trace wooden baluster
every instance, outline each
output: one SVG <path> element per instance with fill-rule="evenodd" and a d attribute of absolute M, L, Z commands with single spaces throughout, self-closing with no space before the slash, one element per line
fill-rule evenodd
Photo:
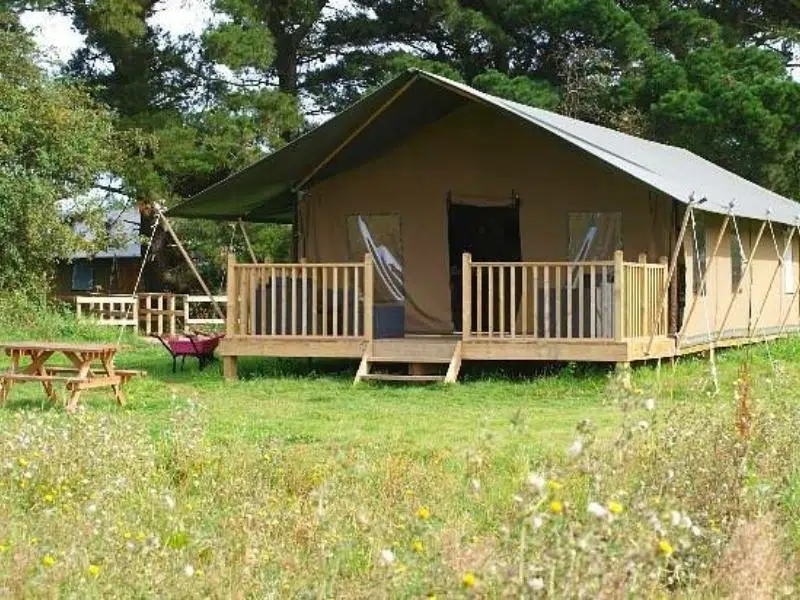
<path fill-rule="evenodd" d="M 550 338 L 550 288 L 549 284 L 550 276 L 550 267 L 547 265 L 543 265 L 543 307 L 544 329 L 544 338 Z"/>
<path fill-rule="evenodd" d="M 270 314 L 271 322 L 271 335 L 275 336 L 278 334 L 277 325 L 277 290 L 278 284 L 276 267 L 272 266 L 270 270 L 271 303 L 271 316 Z"/>
<path fill-rule="evenodd" d="M 257 331 L 259 335 L 264 336 L 268 335 L 267 327 L 268 323 L 267 314 L 267 289 L 270 282 L 268 272 L 266 267 L 259 267 L 259 280 L 260 286 L 259 290 L 260 302 L 259 327 Z"/>
<path fill-rule="evenodd" d="M 468 253 L 462 253 L 462 307 L 461 305 L 462 312 L 461 316 L 462 326 L 462 340 L 466 341 L 470 338 L 472 331 L 472 272 L 471 255 Z"/>
<path fill-rule="evenodd" d="M 321 336 L 328 336 L 328 267 L 322 267 L 322 283 L 321 281 L 322 289 L 322 329 Z"/>
<path fill-rule="evenodd" d="M 584 297 L 585 293 L 585 275 L 584 266 L 582 263 L 578 268 L 578 311 L 579 315 L 578 332 L 578 336 L 583 339 L 585 335 L 585 320 L 586 316 L 585 311 L 585 301 Z"/>
<path fill-rule="evenodd" d="M 483 334 L 483 266 L 476 266 L 476 319 L 477 325 L 476 332 L 478 336 Z"/>
<path fill-rule="evenodd" d="M 249 317 L 249 304 L 247 296 L 248 282 L 248 271 L 245 265 L 240 265 L 238 269 L 239 273 L 238 282 L 239 286 L 237 295 L 239 306 L 238 310 L 240 333 L 242 335 L 250 335 L 251 331 L 248 331 Z"/>
<path fill-rule="evenodd" d="M 291 313 L 291 332 L 292 336 L 297 336 L 297 331 L 299 315 L 297 314 L 298 308 L 300 305 L 298 301 L 297 291 L 297 267 L 292 265 L 291 270 L 292 286 L 291 301 L 290 305 Z"/>
<path fill-rule="evenodd" d="M 623 290 L 623 280 L 624 276 L 623 261 L 623 251 L 617 250 L 614 254 L 614 282 L 613 287 L 614 297 L 613 301 L 614 307 L 614 339 L 618 341 L 622 341 L 626 334 L 624 327 L 624 318 L 625 312 Z"/>
<path fill-rule="evenodd" d="M 229 338 L 238 334 L 236 323 L 237 321 L 237 304 L 236 300 L 237 282 L 236 283 L 237 272 L 235 254 L 229 253 L 227 259 L 227 280 L 226 284 L 227 304 L 225 326 L 226 330 L 226 334 Z"/>
<path fill-rule="evenodd" d="M 566 338 L 573 338 L 573 293 L 574 289 L 573 282 L 573 269 L 572 265 L 567 265 L 566 270 L 567 286 L 566 284 L 567 298 L 567 313 L 566 320 L 567 320 L 566 327 L 567 325 Z"/>
<path fill-rule="evenodd" d="M 521 285 L 522 289 L 521 302 L 521 312 L 522 310 L 521 319 L 522 319 L 521 326 L 521 333 L 524 337 L 528 335 L 528 282 L 527 273 L 528 267 L 525 265 L 521 265 Z"/>
<path fill-rule="evenodd" d="M 494 325 L 494 314 L 496 305 L 494 295 L 494 266 L 487 266 L 488 282 L 488 292 L 487 305 L 488 311 L 488 333 L 489 337 L 493 337 Z"/>
<path fill-rule="evenodd" d="M 318 297 L 319 293 L 318 276 L 319 267 L 315 266 L 311 266 L 312 274 L 312 310 L 311 314 L 312 322 L 312 335 L 318 335 Z"/>
<path fill-rule="evenodd" d="M 592 264 L 590 267 L 590 297 L 589 318 L 590 330 L 589 335 L 593 340 L 596 336 L 596 325 L 597 317 L 596 296 L 597 292 L 596 277 L 596 265 Z"/>
<path fill-rule="evenodd" d="M 332 290 L 333 294 L 332 303 L 332 316 L 333 314 L 332 323 L 332 333 L 333 337 L 338 337 L 339 307 L 338 298 L 339 298 L 338 275 L 338 267 L 332 267 Z"/>
<path fill-rule="evenodd" d="M 562 314 L 561 310 L 562 306 L 561 298 L 562 294 L 561 275 L 562 268 L 560 265 L 555 267 L 555 337 L 559 338 L 563 337 L 562 326 L 561 328 L 562 322 L 561 318 Z"/>
<path fill-rule="evenodd" d="M 354 311 L 353 326 L 354 336 L 359 338 L 363 333 L 363 327 L 359 329 L 359 318 L 360 314 L 359 310 L 359 306 L 361 298 L 360 281 L 359 275 L 363 267 L 357 265 L 354 269 L 354 275 L 353 306 L 353 313 Z"/>
<path fill-rule="evenodd" d="M 532 291 L 533 295 L 532 304 L 533 309 L 532 312 L 533 325 L 532 329 L 533 337 L 538 338 L 539 336 L 539 318 L 538 314 L 539 304 L 538 298 L 539 296 L 539 285 L 538 266 L 533 264 L 532 269 Z"/>
<path fill-rule="evenodd" d="M 374 274 L 371 254 L 367 253 L 364 260 L 364 267 L 365 271 L 364 278 L 365 297 L 364 314 L 364 337 L 367 342 L 371 342 L 374 337 L 373 325 L 374 295 Z"/>
<path fill-rule="evenodd" d="M 343 299 L 343 320 L 342 335 L 349 338 L 349 307 L 350 309 L 349 295 L 350 291 L 349 286 L 349 274 L 351 267 L 345 266 L 343 269 L 343 288 L 344 292 Z"/>
<path fill-rule="evenodd" d="M 512 338 L 516 337 L 516 269 L 517 269 L 516 265 L 511 265 L 510 270 L 510 296 L 509 300 L 510 308 L 510 332 Z"/>
<path fill-rule="evenodd" d="M 502 339 L 505 335 L 505 317 L 506 313 L 505 292 L 505 273 L 506 267 L 502 265 L 498 267 L 499 277 L 498 286 L 499 284 L 499 307 L 500 311 L 499 318 L 499 332 Z"/>
<path fill-rule="evenodd" d="M 301 270 L 302 286 L 302 308 L 301 306 L 302 314 L 302 334 L 304 337 L 308 336 L 308 309 L 309 305 L 308 300 L 308 269 L 304 263 Z"/>
<path fill-rule="evenodd" d="M 281 335 L 287 335 L 287 280 L 286 267 L 281 267 L 280 271 L 281 273 L 281 287 L 280 291 L 281 301 Z"/>

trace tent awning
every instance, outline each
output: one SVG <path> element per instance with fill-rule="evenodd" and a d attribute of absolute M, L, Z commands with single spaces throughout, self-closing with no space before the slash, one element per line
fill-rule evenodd
<path fill-rule="evenodd" d="M 286 146 L 201 192 L 168 212 L 170 216 L 224 220 L 242 219 L 253 222 L 292 222 L 296 192 L 317 182 L 364 163 L 431 123 L 443 117 L 468 102 L 478 102 L 517 118 L 521 124 L 542 129 L 651 187 L 683 203 L 688 203 L 693 199 L 705 201 L 697 207 L 706 211 L 793 224 L 800 222 L 800 207 L 797 203 L 742 178 L 684 149 L 661 144 L 486 94 L 463 84 L 419 70 L 409 70 L 385 84 L 344 111 Z"/>

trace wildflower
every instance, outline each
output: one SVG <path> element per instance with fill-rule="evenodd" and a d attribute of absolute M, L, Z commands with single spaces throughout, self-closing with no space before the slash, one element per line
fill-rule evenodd
<path fill-rule="evenodd" d="M 172 510 L 176 507 L 176 503 L 175 499 L 171 496 L 169 495 L 165 495 L 164 498 L 165 503 L 168 509 Z"/>
<path fill-rule="evenodd" d="M 557 501 L 552 501 L 549 505 L 549 509 L 551 513 L 556 514 L 561 514 L 563 511 L 563 506 L 561 502 L 556 500 Z"/>
<path fill-rule="evenodd" d="M 420 540 L 415 540 L 412 544 L 412 550 L 417 553 L 422 553 L 424 549 L 424 545 L 422 541 Z"/>
<path fill-rule="evenodd" d="M 670 543 L 666 540 L 662 539 L 659 543 L 658 547 L 660 553 L 667 557 L 673 554 L 674 549 Z"/>
<path fill-rule="evenodd" d="M 266 462 L 270 462 L 271 460 L 271 456 L 268 454 L 264 454 L 263 456 L 263 460 Z"/>
<path fill-rule="evenodd" d="M 655 399 L 653 398 L 649 398 L 644 401 L 644 406 L 647 411 L 653 411 L 655 407 Z"/>
<path fill-rule="evenodd" d="M 534 591 L 540 591 L 544 589 L 545 585 L 543 579 L 538 577 L 536 578 L 532 578 L 528 580 L 528 586 Z"/>
<path fill-rule="evenodd" d="M 563 487 L 561 483 L 555 480 L 551 480 L 547 482 L 547 487 L 552 491 L 557 491 L 561 489 Z"/>
<path fill-rule="evenodd" d="M 430 510 L 425 506 L 421 506 L 417 511 L 416 513 L 417 517 L 423 520 L 427 520 L 430 516 Z"/>
<path fill-rule="evenodd" d="M 49 493 L 44 495 L 44 501 L 49 504 L 53 504 L 55 501 L 55 496 L 51 493 Z"/>
<path fill-rule="evenodd" d="M 608 508 L 609 512 L 610 512 L 614 514 L 619 514 L 623 512 L 623 507 L 620 503 L 613 501 L 609 503 Z"/>
<path fill-rule="evenodd" d="M 540 475 L 536 473 L 531 473 L 526 477 L 526 482 L 529 488 L 533 491 L 540 493 L 545 489 L 546 483 L 545 479 Z"/>
<path fill-rule="evenodd" d="M 188 577 L 192 577 L 195 573 L 195 568 L 191 565 L 189 564 L 184 567 L 184 575 Z"/>
<path fill-rule="evenodd" d="M 462 580 L 462 584 L 467 588 L 472 588 L 476 584 L 477 578 L 472 572 L 468 572 L 464 574 Z"/>
<path fill-rule="evenodd" d="M 680 525 L 682 520 L 682 515 L 677 511 L 671 511 L 670 513 L 670 517 L 671 523 L 673 527 L 676 527 Z"/>
<path fill-rule="evenodd" d="M 9 550 L 9 544 L 5 543 L 0 543 L 0 554 L 3 554 Z"/>
<path fill-rule="evenodd" d="M 531 518 L 531 523 L 533 528 L 536 529 L 540 529 L 543 524 L 543 520 L 540 516 L 536 515 Z"/>
<path fill-rule="evenodd" d="M 573 459 L 577 457 L 582 453 L 584 445 L 582 438 L 577 438 L 570 446 L 567 451 L 568 457 Z"/>
<path fill-rule="evenodd" d="M 43 567 L 44 565 L 47 569 L 55 565 L 56 561 L 56 559 L 52 556 L 48 554 L 43 557 L 42 561 Z"/>
<path fill-rule="evenodd" d="M 473 493 L 477 493 L 480 492 L 481 486 L 480 482 L 478 479 L 474 478 L 470 480 L 470 488 Z"/>
<path fill-rule="evenodd" d="M 587 511 L 594 516 L 600 519 L 604 519 L 608 516 L 609 512 L 606 508 L 599 504 L 595 502 L 590 502 L 587 508 Z"/>
<path fill-rule="evenodd" d="M 90 564 L 87 570 L 88 575 L 95 578 L 99 577 L 101 571 L 101 567 L 99 565 L 95 564 Z"/>
<path fill-rule="evenodd" d="M 28 461 L 22 457 L 20 457 L 19 459 L 18 457 L 18 462 L 19 466 L 24 468 L 28 466 Z"/>
<path fill-rule="evenodd" d="M 383 566 L 389 566 L 395 561 L 395 557 L 393 552 L 389 549 L 383 549 L 380 554 L 379 562 Z"/>

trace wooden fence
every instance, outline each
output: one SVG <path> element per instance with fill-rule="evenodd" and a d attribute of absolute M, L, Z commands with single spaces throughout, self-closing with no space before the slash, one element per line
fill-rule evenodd
<path fill-rule="evenodd" d="M 221 325 L 225 322 L 207 309 L 211 302 L 207 296 L 164 293 L 142 293 L 134 297 L 129 295 L 109 296 L 75 296 L 76 316 L 80 319 L 94 319 L 99 325 L 118 326 L 130 326 L 136 328 L 145 335 L 175 335 L 196 325 Z M 223 307 L 227 300 L 227 296 L 214 296 L 215 301 Z"/>
<path fill-rule="evenodd" d="M 666 284 L 667 270 L 665 262 L 649 265 L 642 256 L 639 263 L 625 263 L 619 251 L 611 261 L 565 262 L 473 262 L 469 254 L 463 255 L 462 274 L 462 335 L 465 340 L 471 338 L 598 339 L 619 339 L 648 336 L 655 330 L 656 335 L 666 335 L 666 318 L 657 324 L 656 314 L 660 297 Z"/>
<path fill-rule="evenodd" d="M 371 257 L 367 256 L 362 263 L 239 264 L 230 259 L 228 267 L 228 312 L 226 335 L 231 336 L 267 336 L 272 337 L 289 336 L 311 338 L 372 338 L 373 276 Z"/>

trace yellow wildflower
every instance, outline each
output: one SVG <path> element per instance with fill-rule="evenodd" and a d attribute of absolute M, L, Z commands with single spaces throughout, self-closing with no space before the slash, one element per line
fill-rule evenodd
<path fill-rule="evenodd" d="M 88 575 L 95 578 L 99 577 L 101 571 L 101 567 L 99 565 L 95 564 L 90 564 L 87 570 Z"/>
<path fill-rule="evenodd" d="M 549 505 L 549 509 L 551 513 L 556 514 L 561 514 L 563 511 L 563 506 L 561 502 L 559 501 L 552 501 Z"/>
<path fill-rule="evenodd" d="M 477 580 L 475 575 L 471 571 L 464 574 L 462 579 L 462 583 L 465 587 L 470 588 L 475 585 Z"/>
<path fill-rule="evenodd" d="M 21 457 L 18 460 L 19 467 L 20 466 L 24 468 L 28 465 L 28 461 L 25 459 Z"/>
<path fill-rule="evenodd" d="M 563 487 L 561 483 L 555 480 L 551 480 L 547 482 L 547 486 L 550 490 L 554 491 L 558 491 L 559 490 Z"/>
<path fill-rule="evenodd" d="M 665 556 L 669 556 L 673 554 L 674 549 L 670 543 L 666 540 L 662 539 L 659 543 L 658 548 L 659 546 L 659 552 Z"/>
<path fill-rule="evenodd" d="M 47 503 L 51 504 L 55 502 L 55 497 L 53 494 L 49 493 L 44 495 L 44 501 Z"/>
<path fill-rule="evenodd" d="M 609 512 L 613 513 L 614 514 L 619 514 L 623 512 L 623 506 L 619 503 L 613 501 L 609 503 L 608 508 Z"/>
<path fill-rule="evenodd" d="M 412 548 L 414 552 L 418 553 L 422 553 L 424 549 L 424 545 L 422 541 L 420 540 L 415 540 L 412 544 Z"/>
<path fill-rule="evenodd" d="M 266 453 L 263 455 L 263 459 L 265 462 L 269 462 L 271 461 L 271 457 L 270 454 Z"/>
<path fill-rule="evenodd" d="M 417 511 L 416 516 L 417 514 L 417 517 L 423 520 L 427 520 L 430 516 L 430 510 L 425 506 L 421 506 Z"/>
<path fill-rule="evenodd" d="M 427 600 L 437 600 L 437 595 L 432 593 L 427 596 Z"/>
<path fill-rule="evenodd" d="M 42 563 L 45 567 L 49 568 L 55 565 L 56 561 L 56 559 L 52 556 L 48 554 L 48 555 L 43 556 Z"/>
<path fill-rule="evenodd" d="M 10 546 L 6 543 L 0 543 L 0 554 L 3 554 L 8 551 L 9 547 Z"/>
<path fill-rule="evenodd" d="M 146 535 L 143 531 L 139 531 L 138 533 L 137 531 L 136 537 L 137 541 L 143 541 L 146 539 Z"/>
<path fill-rule="evenodd" d="M 131 532 L 130 531 L 126 531 L 123 533 L 123 537 L 125 540 L 129 540 L 132 536 Z"/>
<path fill-rule="evenodd" d="M 30 541 L 32 545 L 34 545 L 38 544 L 39 540 L 39 538 L 37 537 L 32 537 Z"/>

